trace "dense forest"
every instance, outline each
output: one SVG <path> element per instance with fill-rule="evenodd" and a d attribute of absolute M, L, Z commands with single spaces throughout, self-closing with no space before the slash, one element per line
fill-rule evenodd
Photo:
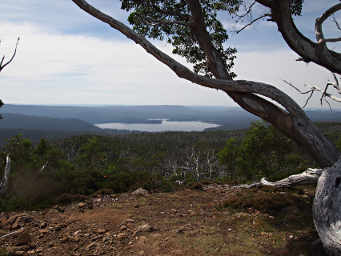
<path fill-rule="evenodd" d="M 48 206 L 52 203 L 67 201 L 78 195 L 89 195 L 97 192 L 116 193 L 130 191 L 139 187 L 154 191 L 166 192 L 175 190 L 184 186 L 195 186 L 199 184 L 212 182 L 233 184 L 256 181 L 263 177 L 271 179 L 278 179 L 294 173 L 300 172 L 308 167 L 318 166 L 314 161 L 290 140 L 281 134 L 277 130 L 263 122 L 255 122 L 248 130 L 192 132 L 138 133 L 123 134 L 111 136 L 89 135 L 78 135 L 61 139 L 42 139 L 36 143 L 20 135 L 10 138 L 0 151 L 2 170 L 5 165 L 6 156 L 10 155 L 12 162 L 12 169 L 10 177 L 8 192 L 0 201 L 0 211 L 22 208 L 32 208 Z M 320 127 L 331 140 L 341 149 L 341 123 L 319 123 Z"/>

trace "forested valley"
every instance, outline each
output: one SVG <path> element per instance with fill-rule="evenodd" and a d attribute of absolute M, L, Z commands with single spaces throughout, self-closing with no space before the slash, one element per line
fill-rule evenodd
<path fill-rule="evenodd" d="M 10 156 L 12 163 L 8 189 L 0 201 L 0 211 L 39 208 L 49 206 L 63 200 L 67 201 L 80 195 L 90 195 L 100 191 L 107 193 L 120 193 L 130 191 L 141 187 L 153 192 L 169 192 L 179 189 L 213 183 L 221 184 L 225 183 L 230 185 L 253 182 L 265 177 L 271 180 L 277 180 L 302 171 L 309 167 L 320 167 L 302 149 L 271 126 L 261 122 L 254 122 L 249 129 L 230 131 L 183 132 L 147 133 L 133 133 L 110 136 L 88 135 L 80 135 L 62 139 L 47 140 L 42 138 L 39 143 L 33 143 L 21 135 L 11 137 L 1 149 L 1 165 L 3 170 L 6 163 L 6 156 Z M 341 149 L 341 123 L 319 123 L 318 125 L 330 139 Z M 1 172 L 2 178 L 5 173 Z"/>

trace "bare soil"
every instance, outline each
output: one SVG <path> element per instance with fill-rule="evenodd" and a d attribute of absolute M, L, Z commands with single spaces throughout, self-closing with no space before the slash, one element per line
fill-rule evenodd
<path fill-rule="evenodd" d="M 311 218 L 311 205 L 314 189 L 309 187 L 292 190 L 237 190 L 221 185 L 209 185 L 200 190 L 196 189 L 187 189 L 171 193 L 155 193 L 146 195 L 120 194 L 100 194 L 82 201 L 65 205 L 57 205 L 53 208 L 35 211 L 0 213 L 0 255 L 44 255 L 48 256 L 75 255 L 102 255 L 125 256 L 134 255 L 163 256 L 190 255 L 239 256 L 248 255 L 252 256 L 271 255 L 311 255 L 311 243 L 317 238 Z"/>

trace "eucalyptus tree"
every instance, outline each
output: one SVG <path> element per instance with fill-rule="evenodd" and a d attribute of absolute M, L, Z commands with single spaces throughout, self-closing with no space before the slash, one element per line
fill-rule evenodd
<path fill-rule="evenodd" d="M 227 46 L 228 35 L 220 19 L 222 15 L 245 16 L 257 5 L 265 7 L 266 11 L 263 15 L 251 21 L 246 26 L 250 25 L 258 19 L 264 18 L 276 24 L 280 33 L 290 48 L 301 57 L 297 61 L 313 62 L 336 74 L 341 74 L 341 54 L 328 48 L 329 43 L 340 42 L 340 38 L 325 38 L 323 31 L 323 25 L 327 19 L 332 18 L 335 13 L 341 9 L 341 2 L 329 8 L 318 17 L 314 25 L 316 40 L 313 41 L 300 32 L 294 22 L 293 15 L 302 15 L 303 0 L 256 0 L 252 2 L 243 0 L 121 0 L 121 8 L 130 13 L 128 20 L 131 26 L 127 26 L 120 21 L 109 15 L 104 13 L 84 0 L 71 0 L 86 12 L 110 26 L 138 44 L 159 61 L 169 67 L 178 77 L 202 86 L 223 91 L 240 106 L 250 112 L 269 122 L 304 148 L 325 170 L 314 173 L 322 176 L 319 180 L 313 209 L 315 224 L 324 247 L 330 255 L 341 255 L 341 235 L 338 231 L 341 227 L 341 214 L 338 207 L 341 203 L 341 159 L 335 146 L 318 130 L 298 104 L 285 93 L 272 85 L 260 82 L 243 80 L 233 80 L 236 76 L 232 70 L 234 63 L 236 50 Z M 157 39 L 167 41 L 173 48 L 173 53 L 184 57 L 189 63 L 193 64 L 193 71 L 180 63 L 153 45 L 151 39 Z M 336 75 L 334 84 L 328 83 L 324 89 L 313 88 L 308 92 L 313 93 L 319 90 L 322 94 L 321 100 L 329 98 L 337 101 L 341 100 L 328 92 L 328 87 L 333 86 L 341 93 Z M 240 14 L 241 6 L 247 6 L 245 14 Z M 340 29 L 338 22 L 334 19 L 335 25 Z"/>

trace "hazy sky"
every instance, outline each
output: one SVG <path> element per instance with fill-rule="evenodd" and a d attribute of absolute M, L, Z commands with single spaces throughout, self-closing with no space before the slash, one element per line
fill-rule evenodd
<path fill-rule="evenodd" d="M 0 74 L 1 98 L 5 103 L 30 104 L 124 104 L 137 105 L 144 104 L 153 105 L 157 104 L 186 105 L 233 105 L 232 101 L 223 93 L 201 87 L 180 79 L 164 65 L 160 64 L 137 45 L 131 42 L 122 35 L 82 11 L 70 0 L 0 0 L 0 7 L 0 53 L 9 57 L 15 45 L 17 36 L 21 37 L 19 48 L 14 62 Z M 329 72 L 315 65 L 295 62 L 297 55 L 289 49 L 273 24 L 264 21 L 258 23 L 240 34 L 230 33 L 229 44 L 237 48 L 239 52 L 234 71 L 238 74 L 237 79 L 243 79 L 267 82 L 279 87 L 295 98 L 300 104 L 304 104 L 304 99 L 281 81 L 285 78 L 304 90 L 304 84 L 323 86 L 331 77 Z M 303 32 L 313 38 L 314 34 L 314 19 L 322 13 L 326 8 L 340 1 L 336 0 L 315 1 L 306 1 L 302 17 L 296 19 Z M 92 0 L 91 3 L 122 21 L 126 20 L 127 14 L 120 10 L 120 1 L 108 0 Z M 225 28 L 230 32 L 238 27 L 233 21 L 222 15 Z M 324 28 L 331 35 L 336 30 L 334 24 L 330 21 Z M 163 51 L 170 52 L 170 49 L 164 42 L 155 42 Z M 308 107 L 319 107 L 319 99 L 317 96 Z M 257 9 L 254 15 L 261 10 Z"/>

